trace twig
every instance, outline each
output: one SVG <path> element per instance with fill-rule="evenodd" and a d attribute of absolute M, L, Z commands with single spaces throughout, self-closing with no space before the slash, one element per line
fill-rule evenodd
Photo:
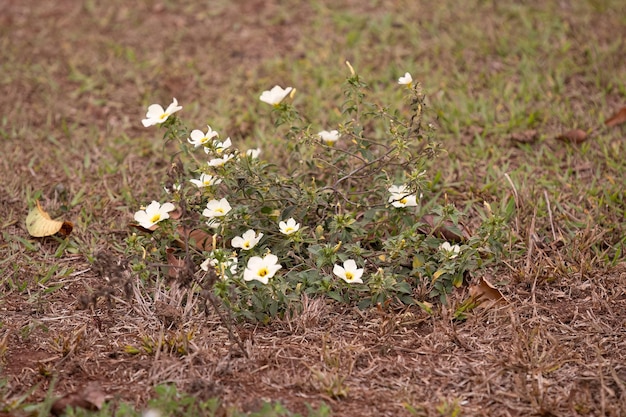
<path fill-rule="evenodd" d="M 512 190 L 513 190 L 516 208 L 517 214 L 515 218 L 516 226 L 516 232 L 519 236 L 519 217 L 518 219 L 520 207 L 519 196 L 515 186 L 508 173 L 503 174 L 511 186 Z"/>
<path fill-rule="evenodd" d="M 530 271 L 534 246 L 535 224 L 537 210 L 535 206 L 528 233 L 528 251 L 526 261 L 525 272 L 528 276 Z"/>
<path fill-rule="evenodd" d="M 544 197 L 546 201 L 548 211 L 549 215 L 549 218 L 551 229 L 553 236 L 553 241 L 556 241 L 557 239 L 555 231 L 554 223 L 553 222 L 553 216 L 552 214 L 551 207 L 547 192 L 548 191 L 544 190 Z"/>
<path fill-rule="evenodd" d="M 228 316 L 224 315 L 220 308 L 219 301 L 212 291 L 214 283 L 217 279 L 217 275 L 212 267 L 209 271 L 209 277 L 208 282 L 203 291 L 204 294 L 219 317 L 221 322 L 227 329 L 230 340 L 235 342 L 241 350 L 244 356 L 247 358 L 249 357 L 247 350 L 245 348 L 243 343 L 240 338 L 236 336 L 232 328 L 232 318 L 228 312 Z"/>

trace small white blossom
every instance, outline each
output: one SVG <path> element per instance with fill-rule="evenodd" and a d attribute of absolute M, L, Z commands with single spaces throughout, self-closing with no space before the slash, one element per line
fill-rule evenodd
<path fill-rule="evenodd" d="M 414 194 L 410 194 L 407 185 L 402 185 L 398 186 L 393 184 L 388 190 L 391 194 L 388 200 L 394 207 L 399 208 L 406 207 L 417 206 L 417 196 Z"/>
<path fill-rule="evenodd" d="M 261 239 L 265 235 L 262 233 L 257 234 L 253 229 L 248 230 L 241 236 L 234 237 L 231 242 L 231 245 L 235 248 L 240 248 L 244 250 L 249 250 L 256 246 Z"/>
<path fill-rule="evenodd" d="M 218 132 L 213 131 L 211 127 L 207 125 L 208 131 L 205 133 L 200 130 L 193 130 L 190 134 L 190 138 L 187 139 L 189 143 L 194 145 L 195 148 L 204 145 L 208 144 L 212 139 L 219 136 Z"/>
<path fill-rule="evenodd" d="M 399 78 L 398 80 L 398 84 L 403 85 L 405 85 L 409 87 L 411 86 L 413 81 L 412 77 L 410 73 L 406 72 L 404 76 Z"/>
<path fill-rule="evenodd" d="M 222 142 L 218 141 L 214 141 L 212 147 L 205 147 L 204 152 L 208 154 L 212 152 L 218 155 L 221 155 L 225 149 L 229 148 L 232 144 L 230 137 L 228 138 Z"/>
<path fill-rule="evenodd" d="M 260 97 L 260 100 L 266 103 L 276 106 L 282 102 L 289 94 L 293 89 L 293 87 L 288 87 L 284 89 L 278 85 L 275 85 L 271 90 L 267 91 L 263 91 Z"/>
<path fill-rule="evenodd" d="M 203 211 L 202 215 L 209 218 L 220 217 L 224 216 L 231 210 L 231 206 L 225 198 L 220 199 L 222 200 L 212 200 L 207 203 L 207 208 Z"/>
<path fill-rule="evenodd" d="M 142 412 L 142 417 L 161 417 L 161 412 L 155 409 L 148 409 Z"/>
<path fill-rule="evenodd" d="M 162 206 L 158 201 L 153 201 L 143 210 L 137 211 L 134 215 L 134 219 L 139 223 L 141 227 L 148 229 L 153 226 L 157 223 L 170 217 L 168 213 L 175 210 L 175 206 L 171 202 L 164 203 Z"/>
<path fill-rule="evenodd" d="M 254 149 L 250 149 L 246 151 L 246 155 L 250 158 L 253 159 L 257 159 L 259 156 L 261 152 L 261 150 L 260 148 L 256 148 Z"/>
<path fill-rule="evenodd" d="M 171 186 L 165 186 L 163 187 L 165 192 L 168 194 L 175 193 L 180 191 L 182 187 L 182 184 L 171 184 Z"/>
<path fill-rule="evenodd" d="M 282 265 L 278 264 L 278 257 L 272 254 L 266 254 L 263 258 L 256 256 L 249 259 L 243 275 L 245 281 L 257 280 L 264 284 L 268 283 L 269 279 L 273 277 L 278 270 L 282 268 Z"/>
<path fill-rule="evenodd" d="M 361 278 L 363 274 L 364 270 L 363 268 L 357 268 L 356 261 L 349 259 L 344 262 L 343 267 L 337 264 L 334 265 L 333 272 L 335 275 L 343 279 L 349 283 L 363 283 Z"/>
<path fill-rule="evenodd" d="M 222 166 L 231 159 L 234 158 L 234 154 L 227 154 L 219 158 L 215 158 L 208 161 L 208 165 L 212 167 L 217 167 Z"/>
<path fill-rule="evenodd" d="M 447 255 L 449 259 L 453 259 L 457 257 L 459 255 L 460 251 L 460 246 L 456 244 L 452 245 L 448 242 L 443 242 L 439 247 L 439 249 Z"/>
<path fill-rule="evenodd" d="M 207 187 L 220 184 L 222 181 L 221 179 L 208 174 L 202 173 L 199 179 L 191 179 L 190 182 L 197 186 L 199 188 Z"/>
<path fill-rule="evenodd" d="M 173 98 L 173 102 L 164 111 L 162 106 L 158 104 L 153 104 L 149 106 L 146 114 L 146 118 L 142 120 L 142 124 L 147 127 L 165 122 L 170 115 L 182 109 L 182 106 L 178 106 L 177 98 Z"/>
<path fill-rule="evenodd" d="M 299 230 L 300 226 L 300 224 L 296 222 L 294 218 L 289 218 L 286 222 L 284 221 L 279 222 L 279 226 L 281 233 L 286 234 L 284 235 L 289 235 Z"/>
<path fill-rule="evenodd" d="M 231 256 L 226 259 L 222 261 L 218 260 L 215 253 L 212 251 L 209 256 L 200 266 L 202 270 L 207 271 L 209 270 L 209 266 L 215 268 L 222 278 L 224 278 L 225 272 L 229 271 L 231 275 L 236 274 L 238 266 L 238 257 Z"/>
<path fill-rule="evenodd" d="M 334 130 L 328 131 L 323 130 L 318 133 L 317 136 L 324 142 L 329 146 L 330 146 L 334 145 L 335 141 L 336 143 L 340 137 L 338 130 Z"/>

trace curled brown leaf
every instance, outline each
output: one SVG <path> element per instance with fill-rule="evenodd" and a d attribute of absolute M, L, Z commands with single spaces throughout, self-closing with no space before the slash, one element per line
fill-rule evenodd
<path fill-rule="evenodd" d="M 95 383 L 90 383 L 80 390 L 67 394 L 54 402 L 51 408 L 51 413 L 55 416 L 60 416 L 64 414 L 67 407 L 77 408 L 82 408 L 91 411 L 96 411 L 101 409 L 106 399 L 106 395 L 102 390 L 99 384 Z"/>
<path fill-rule="evenodd" d="M 556 137 L 556 139 L 567 143 L 578 144 L 582 143 L 588 139 L 588 133 L 580 129 L 574 129 L 566 132 Z"/>
<path fill-rule="evenodd" d="M 485 278 L 481 276 L 479 283 L 475 285 L 471 285 L 469 289 L 471 295 L 473 299 L 477 301 L 479 305 L 483 305 L 485 307 L 490 306 L 494 304 L 505 304 L 509 302 L 500 291 L 490 282 Z"/>
<path fill-rule="evenodd" d="M 539 136 L 537 130 L 528 130 L 520 132 L 515 132 L 510 135 L 510 140 L 517 143 L 522 144 L 531 144 L 537 141 Z"/>
<path fill-rule="evenodd" d="M 625 122 L 626 122 L 626 107 L 623 107 L 615 113 L 609 118 L 605 120 L 605 124 L 607 127 L 611 127 L 616 126 Z"/>
<path fill-rule="evenodd" d="M 428 214 L 422 217 L 421 222 L 426 224 L 426 226 L 419 229 L 421 233 L 428 234 L 432 233 L 435 236 L 446 240 L 453 243 L 461 243 L 472 237 L 468 227 L 461 223 L 457 225 L 450 221 L 445 221 L 439 225 L 437 223 L 434 215 Z"/>

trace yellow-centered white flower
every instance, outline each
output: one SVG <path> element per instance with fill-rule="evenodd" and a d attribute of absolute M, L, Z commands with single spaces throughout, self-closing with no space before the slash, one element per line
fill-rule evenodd
<path fill-rule="evenodd" d="M 205 153 L 209 154 L 210 153 L 214 153 L 218 155 L 221 155 L 225 149 L 229 148 L 232 144 L 230 137 L 228 138 L 222 142 L 218 141 L 214 141 L 212 146 L 209 148 L 210 147 L 205 147 Z"/>
<path fill-rule="evenodd" d="M 275 85 L 271 90 L 267 91 L 263 91 L 260 97 L 260 100 L 266 103 L 276 106 L 282 102 L 290 93 L 293 89 L 293 87 L 288 87 L 284 89 L 278 85 Z"/>
<path fill-rule="evenodd" d="M 411 86 L 413 81 L 412 77 L 410 73 L 406 72 L 404 76 L 400 77 L 398 80 L 398 84 L 403 85 L 405 85 L 409 87 Z"/>
<path fill-rule="evenodd" d="M 176 98 L 173 98 L 173 102 L 164 110 L 162 106 L 158 104 L 153 104 L 149 106 L 146 114 L 146 118 L 142 120 L 142 124 L 147 127 L 165 122 L 170 115 L 182 109 L 182 106 L 179 106 Z"/>
<path fill-rule="evenodd" d="M 208 165 L 212 167 L 217 167 L 222 166 L 231 159 L 234 158 L 234 154 L 227 154 L 219 158 L 215 158 L 208 161 Z"/>
<path fill-rule="evenodd" d="M 329 146 L 332 146 L 339 140 L 340 136 L 338 130 L 334 130 L 328 131 L 322 130 L 324 131 L 320 131 L 317 135 L 323 142 Z"/>
<path fill-rule="evenodd" d="M 226 199 L 222 198 L 221 200 L 210 200 L 207 204 L 207 208 L 203 210 L 202 215 L 206 217 L 212 218 L 225 216 L 232 208 Z"/>
<path fill-rule="evenodd" d="M 134 219 L 143 227 L 147 229 L 151 227 L 157 223 L 170 217 L 168 213 L 175 210 L 175 206 L 171 202 L 164 203 L 162 206 L 158 201 L 153 201 L 143 210 L 137 211 L 134 215 Z"/>
<path fill-rule="evenodd" d="M 264 284 L 268 283 L 269 279 L 273 277 L 278 270 L 282 268 L 282 265 L 278 264 L 278 257 L 272 254 L 266 254 L 263 258 L 256 256 L 249 259 L 243 275 L 245 281 L 257 280 Z"/>
<path fill-rule="evenodd" d="M 197 186 L 199 188 L 207 187 L 220 184 L 222 181 L 221 179 L 213 176 L 209 174 L 202 173 L 199 179 L 191 179 L 190 182 Z"/>
<path fill-rule="evenodd" d="M 300 224 L 296 222 L 294 218 L 289 218 L 286 222 L 284 221 L 280 221 L 279 223 L 279 227 L 282 234 L 288 235 L 292 234 L 299 230 L 300 226 Z"/>
<path fill-rule="evenodd" d="M 193 144 L 195 148 L 199 147 L 203 145 L 207 145 L 214 138 L 219 136 L 218 132 L 213 131 L 211 127 L 207 125 L 208 131 L 205 133 L 200 130 L 193 130 L 190 134 L 190 138 L 187 139 L 189 143 Z"/>
<path fill-rule="evenodd" d="M 452 245 L 448 242 L 443 242 L 439 247 L 440 250 L 446 254 L 446 255 L 449 259 L 453 259 L 457 257 L 459 255 L 460 251 L 460 246 L 456 244 Z"/>
<path fill-rule="evenodd" d="M 394 207 L 399 208 L 406 207 L 417 206 L 417 197 L 415 194 L 411 194 L 407 186 L 405 185 L 393 185 L 387 189 L 391 194 L 388 200 Z"/>
<path fill-rule="evenodd" d="M 349 283 L 363 283 L 361 278 L 363 274 L 364 270 L 363 268 L 357 268 L 356 261 L 349 259 L 344 262 L 343 267 L 337 264 L 334 265 L 333 272 L 335 275 L 343 279 Z"/>
<path fill-rule="evenodd" d="M 249 250 L 256 246 L 261 239 L 265 235 L 262 233 L 256 233 L 253 229 L 249 229 L 241 236 L 234 237 L 231 241 L 231 245 L 235 248 L 240 248 L 244 250 Z"/>

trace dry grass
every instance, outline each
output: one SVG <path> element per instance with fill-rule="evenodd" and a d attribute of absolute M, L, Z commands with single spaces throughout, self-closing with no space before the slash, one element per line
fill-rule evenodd
<path fill-rule="evenodd" d="M 144 405 L 154 385 L 171 382 L 200 399 L 218 396 L 227 404 L 253 411 L 264 400 L 280 401 L 294 411 L 305 412 L 305 404 L 328 403 L 336 416 L 453 415 L 457 406 L 464 415 L 507 416 L 626 415 L 626 266 L 608 267 L 604 258 L 623 238 L 623 195 L 615 204 L 578 193 L 583 186 L 601 190 L 600 180 L 620 181 L 624 166 L 611 165 L 612 155 L 624 147 L 617 132 L 586 152 L 548 143 L 525 172 L 529 149 L 513 146 L 503 155 L 512 170 L 522 168 L 521 180 L 499 180 L 501 195 L 515 196 L 517 208 L 511 227 L 516 242 L 512 256 L 490 272 L 492 282 L 502 282 L 508 305 L 472 311 L 464 322 L 453 319 L 455 310 L 468 296 L 464 288 L 430 317 L 418 308 L 361 311 L 320 299 L 302 299 L 302 310 L 264 326 L 240 323 L 233 326 L 243 352 L 211 307 L 205 314 L 197 294 L 157 277 L 151 286 L 137 281 L 122 268 L 126 227 L 134 207 L 161 188 L 156 174 L 168 167 L 160 145 L 138 126 L 146 103 L 168 102 L 173 95 L 187 104 L 191 120 L 204 125 L 202 107 L 213 102 L 243 104 L 236 92 L 274 82 L 267 70 L 278 56 L 293 62 L 305 56 L 303 27 L 331 15 L 331 5 L 249 1 L 218 1 L 210 8 L 191 2 L 175 7 L 167 2 L 144 2 L 134 6 L 65 0 L 54 2 L 4 2 L 0 19 L 2 73 L 0 80 L 1 138 L 0 267 L 3 275 L 0 302 L 0 359 L 6 399 L 14 399 L 36 386 L 27 401 L 40 402 L 55 377 L 55 393 L 68 393 L 90 382 L 98 382 L 112 399 Z M 490 199 L 489 188 L 475 186 L 495 171 L 492 160 L 463 162 L 460 149 L 475 143 L 477 132 L 458 128 L 458 148 L 452 149 L 450 169 L 442 173 L 454 201 Z M 40 189 L 46 208 L 77 223 L 70 243 L 57 239 L 30 240 L 22 224 L 28 201 Z M 567 9 L 563 13 L 574 29 L 570 42 L 582 39 L 585 28 L 599 25 L 597 41 L 623 60 L 611 34 L 624 28 L 616 17 L 605 17 L 599 3 L 587 19 Z M 422 71 L 436 71 L 461 57 L 476 66 L 486 59 L 471 48 L 457 56 L 455 48 L 425 36 L 419 59 L 429 62 Z M 616 107 L 625 87 L 599 73 L 596 86 L 573 76 L 568 85 L 584 85 L 584 97 Z M 363 18 L 388 9 L 400 17 L 403 2 L 370 2 L 362 8 L 348 1 L 338 11 Z M 573 179 L 574 188 L 561 186 L 570 179 L 550 178 L 559 184 L 544 188 L 534 180 L 543 165 L 557 160 Z M 255 130 L 246 109 L 240 114 L 214 117 L 243 136 Z M 600 117 L 583 106 L 564 122 L 549 120 L 542 126 L 551 134 L 584 113 L 585 122 Z M 381 47 L 387 61 L 401 64 L 413 50 L 394 42 L 389 48 Z M 458 13 L 434 7 L 422 10 L 429 19 L 446 22 Z M 481 138 L 498 148 L 509 138 L 495 127 Z M 320 63 L 334 59 L 333 50 L 319 49 Z M 492 39 L 504 26 L 487 24 Z M 618 64 L 607 60 L 606 67 L 620 75 Z M 498 72 L 503 62 L 483 63 Z M 604 51 L 588 50 L 587 60 Z M 487 88 L 477 100 L 494 93 Z M 366 68 L 372 62 L 359 55 Z"/>

